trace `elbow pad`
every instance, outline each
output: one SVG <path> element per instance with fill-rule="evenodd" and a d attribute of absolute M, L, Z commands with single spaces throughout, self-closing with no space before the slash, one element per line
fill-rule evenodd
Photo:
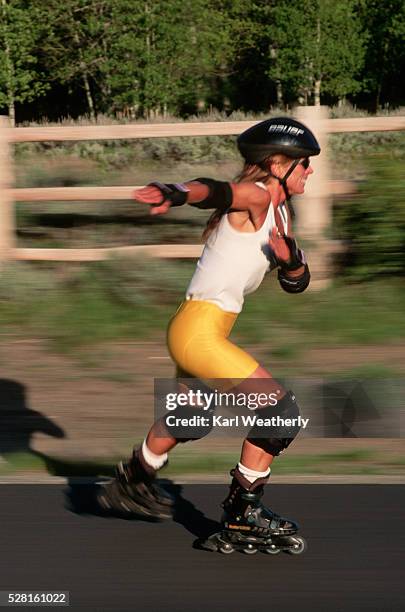
<path fill-rule="evenodd" d="M 188 204 L 191 206 L 202 209 L 216 209 L 225 212 L 230 209 L 233 201 L 233 195 L 231 186 L 229 182 L 219 181 L 208 178 L 197 178 L 192 180 L 195 182 L 199 182 L 209 187 L 209 195 L 202 201 Z"/>
<path fill-rule="evenodd" d="M 310 274 L 309 269 L 307 264 L 305 264 L 305 268 L 303 273 L 299 276 L 293 278 L 287 275 L 283 269 L 279 269 L 278 274 L 278 279 L 281 286 L 283 290 L 289 293 L 300 293 L 304 291 L 308 286 L 310 282 Z"/>

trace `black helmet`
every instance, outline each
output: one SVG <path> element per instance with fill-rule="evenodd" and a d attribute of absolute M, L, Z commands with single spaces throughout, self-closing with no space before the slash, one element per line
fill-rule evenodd
<path fill-rule="evenodd" d="M 320 147 L 312 131 L 300 122 L 288 117 L 276 117 L 261 122 L 253 126 L 245 131 L 238 137 L 237 142 L 240 153 L 248 163 L 257 164 L 273 154 L 283 154 L 291 158 L 295 159 L 318 155 L 320 152 Z"/>

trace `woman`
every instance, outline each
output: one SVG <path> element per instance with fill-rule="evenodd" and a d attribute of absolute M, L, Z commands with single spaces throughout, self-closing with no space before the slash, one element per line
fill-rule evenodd
<path fill-rule="evenodd" d="M 292 236 L 290 197 L 304 193 L 306 179 L 312 174 L 309 157 L 320 153 L 318 142 L 310 130 L 303 124 L 287 117 L 279 117 L 260 122 L 241 134 L 238 139 L 238 147 L 245 161 L 244 169 L 234 183 L 228 183 L 202 178 L 183 184 L 153 183 L 133 193 L 137 201 L 152 205 L 151 214 L 164 214 L 172 207 L 186 204 L 205 209 L 214 209 L 207 226 L 205 247 L 187 291 L 186 298 L 171 321 L 168 330 L 168 349 L 177 366 L 179 376 L 195 377 L 205 382 L 220 379 L 224 389 L 247 393 L 259 387 L 269 395 L 278 393 L 277 413 L 289 416 L 299 414 L 294 395 L 283 389 L 272 377 L 271 373 L 246 352 L 229 341 L 228 336 L 243 305 L 244 296 L 256 290 L 268 270 L 278 267 L 278 280 L 283 289 L 291 293 L 299 293 L 309 285 L 310 276 L 304 255 Z M 297 429 L 279 437 L 267 435 L 253 428 L 243 443 L 240 461 L 232 472 L 233 478 L 228 496 L 224 502 L 224 531 L 211 541 L 211 548 L 230 553 L 237 546 L 252 551 L 263 545 L 269 553 L 285 548 L 303 549 L 303 544 L 291 537 L 297 530 L 296 524 L 275 514 L 260 503 L 264 485 L 269 477 L 271 463 L 294 439 Z M 168 453 L 177 443 L 202 436 L 197 433 L 186 438 L 170 428 L 163 418 L 152 426 L 141 448 L 135 450 L 130 462 L 118 464 L 116 479 L 105 487 L 100 496 L 100 501 L 104 508 L 161 518 L 170 516 L 172 502 L 154 482 L 156 472 L 167 463 Z M 176 408 L 177 417 L 187 417 L 196 413 L 195 405 Z M 274 408 L 269 404 L 256 411 L 264 416 L 274 414 Z"/>

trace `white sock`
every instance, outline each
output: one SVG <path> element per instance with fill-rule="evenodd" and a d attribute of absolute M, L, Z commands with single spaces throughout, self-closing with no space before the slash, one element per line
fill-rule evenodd
<path fill-rule="evenodd" d="M 146 463 L 152 467 L 153 469 L 158 470 L 165 464 L 168 458 L 168 454 L 166 453 L 159 455 L 152 453 L 146 444 L 146 440 L 144 440 L 142 447 L 142 454 L 144 459 Z"/>
<path fill-rule="evenodd" d="M 246 467 L 241 463 L 239 461 L 238 466 L 238 468 L 241 474 L 251 483 L 252 483 L 259 478 L 265 478 L 269 476 L 271 472 L 270 466 L 266 471 L 262 472 L 256 471 Z"/>

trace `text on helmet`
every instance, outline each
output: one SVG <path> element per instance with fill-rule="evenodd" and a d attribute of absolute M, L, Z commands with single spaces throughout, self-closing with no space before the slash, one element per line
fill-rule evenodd
<path fill-rule="evenodd" d="M 269 132 L 282 132 L 292 134 L 304 134 L 304 130 L 301 129 L 293 126 L 290 126 L 282 124 L 274 124 L 269 126 L 268 131 Z"/>

